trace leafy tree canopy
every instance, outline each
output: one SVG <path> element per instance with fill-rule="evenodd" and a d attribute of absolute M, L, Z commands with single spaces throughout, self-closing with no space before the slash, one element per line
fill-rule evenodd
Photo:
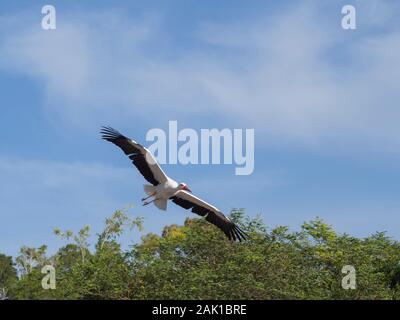
<path fill-rule="evenodd" d="M 241 243 L 230 243 L 221 231 L 202 219 L 186 219 L 184 225 L 170 225 L 165 227 L 161 236 L 150 233 L 144 234 L 142 218 L 131 219 L 125 211 L 118 211 L 105 221 L 104 229 L 97 234 L 97 242 L 91 247 L 88 240 L 90 229 L 87 225 L 77 232 L 54 230 L 55 235 L 65 239 L 66 244 L 53 255 L 47 257 L 46 246 L 35 248 L 22 247 L 20 254 L 15 260 L 19 276 L 17 280 L 15 267 L 11 258 L 0 255 L 0 289 L 4 288 L 8 298 L 23 299 L 396 299 L 400 298 L 400 244 L 380 232 L 363 239 L 336 233 L 330 226 L 320 219 L 304 223 L 299 231 L 290 231 L 285 225 L 270 229 L 258 217 L 251 219 L 244 214 L 243 210 L 233 210 L 230 217 L 251 235 L 248 241 Z M 42 277 L 41 268 L 47 264 L 53 265 L 56 270 L 56 290 L 44 290 L 41 285 Z M 356 271 L 356 289 L 345 290 L 342 286 L 342 267 L 352 265 Z M 124 231 L 142 233 L 141 241 L 125 251 L 117 240 Z"/>

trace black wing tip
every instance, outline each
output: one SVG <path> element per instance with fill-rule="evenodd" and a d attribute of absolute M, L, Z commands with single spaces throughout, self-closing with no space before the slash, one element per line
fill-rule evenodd
<path fill-rule="evenodd" d="M 240 241 L 239 242 L 248 240 L 249 236 L 237 225 L 230 221 L 230 219 L 221 213 L 225 219 L 219 221 L 214 211 L 207 210 L 203 207 L 199 206 L 188 200 L 186 200 L 175 195 L 170 197 L 169 199 L 176 204 L 187 210 L 206 218 L 204 219 L 223 231 L 227 238 L 232 242 Z"/>
<path fill-rule="evenodd" d="M 110 141 L 117 139 L 124 136 L 119 132 L 119 131 L 111 127 L 107 126 L 101 126 L 100 133 L 102 135 L 102 139 Z"/>
<path fill-rule="evenodd" d="M 232 228 L 230 228 L 226 234 L 229 240 L 233 242 L 236 242 L 237 240 L 240 242 L 248 240 L 249 238 L 248 234 L 244 231 L 238 226 L 234 224 Z"/>

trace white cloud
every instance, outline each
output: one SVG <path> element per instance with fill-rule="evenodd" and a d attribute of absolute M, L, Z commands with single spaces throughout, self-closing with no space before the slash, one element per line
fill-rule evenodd
<path fill-rule="evenodd" d="M 128 166 L 125 170 L 94 163 L 70 163 L 36 160 L 23 160 L 12 158 L 0 157 L 0 175 L 2 179 L 0 186 L 0 209 L 2 220 L 0 227 L 0 250 L 15 254 L 18 247 L 25 244 L 38 246 L 44 242 L 48 244 L 53 248 L 56 239 L 52 234 L 52 228 L 59 227 L 76 230 L 86 224 L 99 228 L 103 219 L 111 215 L 113 211 L 129 204 L 132 199 L 127 192 L 130 190 L 130 177 L 134 177 L 134 173 Z M 9 244 L 13 248 L 7 248 Z"/>
<path fill-rule="evenodd" d="M 63 210 L 70 210 L 77 203 L 85 208 L 75 214 L 80 214 L 85 211 L 89 214 L 95 213 L 97 209 L 110 209 L 112 205 L 116 203 L 116 195 L 129 185 L 129 177 L 134 176 L 131 168 L 129 167 L 123 169 L 96 163 L 69 163 L 41 160 L 25 160 L 0 157 L 0 174 L 2 178 L 0 189 L 1 199 L 0 208 L 6 209 L 16 207 L 15 212 L 19 212 L 18 208 L 25 210 L 37 205 L 53 205 L 55 210 L 61 205 Z M 65 199 L 71 201 L 65 204 Z"/>
<path fill-rule="evenodd" d="M 398 29 L 376 33 L 359 31 L 362 26 L 380 26 L 392 17 L 387 8 L 399 9 L 386 3 L 377 9 L 367 5 L 364 11 L 372 18 L 370 25 L 359 17 L 360 25 L 358 31 L 345 31 L 340 28 L 340 15 L 336 25 L 331 21 L 324 23 L 325 15 L 321 14 L 319 6 L 294 7 L 277 16 L 254 22 L 239 22 L 235 25 L 205 23 L 198 31 L 188 31 L 196 45 L 185 50 L 177 44 L 171 45 L 173 36 L 168 36 L 159 17 L 132 22 L 121 13 L 88 14 L 84 17 L 71 16 L 53 33 L 34 28 L 12 28 L 8 22 L 9 31 L 0 44 L 1 66 L 43 79 L 46 85 L 48 111 L 55 120 L 76 126 L 96 125 L 106 118 L 108 122 L 119 123 L 141 120 L 154 126 L 153 116 L 167 120 L 184 118 L 202 113 L 223 116 L 232 126 L 255 127 L 260 135 L 269 135 L 265 142 L 278 139 L 282 142 L 313 145 L 346 145 L 350 147 L 395 150 L 399 147 L 399 128 L 396 122 L 400 112 L 396 104 L 400 94 L 395 85 L 400 79 L 400 63 L 398 58 L 400 33 Z"/>

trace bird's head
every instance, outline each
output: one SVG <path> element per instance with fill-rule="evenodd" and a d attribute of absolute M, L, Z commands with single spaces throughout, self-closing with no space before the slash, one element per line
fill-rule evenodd
<path fill-rule="evenodd" d="M 181 182 L 178 186 L 179 190 L 184 190 L 190 192 L 192 192 L 187 185 L 188 184 L 182 183 Z"/>

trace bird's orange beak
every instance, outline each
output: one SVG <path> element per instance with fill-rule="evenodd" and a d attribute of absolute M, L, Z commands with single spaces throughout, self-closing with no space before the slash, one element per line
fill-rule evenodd
<path fill-rule="evenodd" d="M 185 190 L 191 193 L 193 192 L 186 186 L 185 185 L 184 190 Z"/>

